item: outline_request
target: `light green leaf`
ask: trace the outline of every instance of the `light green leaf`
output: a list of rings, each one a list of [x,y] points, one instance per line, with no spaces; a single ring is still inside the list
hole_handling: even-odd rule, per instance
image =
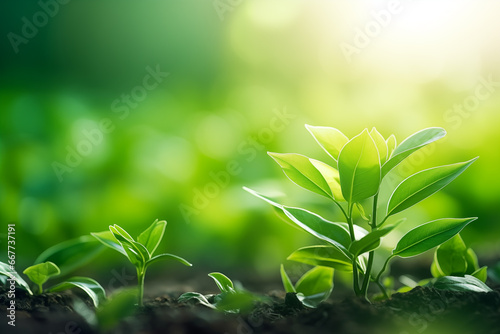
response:
[[[46,262],[38,264],[29,267],[24,270],[23,273],[28,276],[31,281],[36,284],[40,286],[46,282],[50,277],[56,276],[60,274],[60,270],[54,263],[50,262]]]
[[[178,299],[179,302],[185,302],[192,299],[196,299],[197,301],[203,305],[213,309],[216,309],[215,305],[211,304],[205,296],[199,293],[195,292],[189,292],[182,294]]]
[[[145,246],[148,250],[151,256],[157,248],[161,241],[163,237],[167,223],[165,220],[159,221],[156,219],[151,226],[150,226],[143,232],[138,236],[137,241]]]
[[[320,245],[316,246],[309,246],[298,249],[288,256],[287,260],[290,260],[311,265],[328,267],[343,271],[352,271],[352,260],[337,249],[337,248],[329,246]]]
[[[358,210],[359,213],[362,219],[368,222],[370,221],[370,218],[367,216],[363,207],[360,203],[356,202],[355,205]]]
[[[284,268],[283,264],[281,264],[280,269],[280,273],[285,292],[289,293],[293,293],[296,292],[295,288],[290,279]]]
[[[27,282],[15,271],[11,271],[11,269],[10,265],[6,264],[7,263],[0,262],[0,275],[3,275],[9,278],[13,278],[17,283],[20,287],[24,288],[30,295],[34,295],[30,288]]]
[[[305,126],[317,142],[325,151],[331,157],[336,161],[338,160],[339,154],[342,148],[349,140],[342,132],[335,128],[330,127],[318,126],[312,126],[306,124]]]
[[[411,257],[422,253],[443,243],[461,231],[466,226],[478,218],[474,217],[475,218],[464,218],[460,219],[456,218],[445,218],[432,221],[419,226],[409,231],[401,238],[393,252],[393,254],[401,257]]]
[[[432,276],[436,278],[439,277],[446,276],[444,273],[437,264],[437,260],[436,258],[437,254],[438,253],[434,252],[434,258],[432,264],[431,262],[431,267],[430,269]]]
[[[373,250],[379,247],[381,242],[381,238],[383,237],[393,230],[401,221],[400,221],[393,225],[392,225],[379,229],[370,232],[365,236],[359,240],[355,240],[350,246],[349,250],[353,255],[355,257],[359,255]]]
[[[470,160],[470,161],[448,165],[436,167],[424,170],[410,176],[404,180],[396,187],[389,200],[387,212],[387,216],[392,215],[402,211],[414,205],[443,188],[469,167],[477,158]]]
[[[59,268],[61,272],[61,275],[65,275],[79,267],[80,267],[87,263],[101,253],[106,248],[95,238],[89,235],[85,235],[74,239],[62,242],[49,248],[40,254],[34,263],[37,264],[50,261],[56,264]]]
[[[383,136],[377,131],[375,127],[374,126],[370,132],[370,135],[372,138],[377,148],[379,155],[380,161],[380,165],[382,165],[386,162],[388,154],[388,146]]]
[[[471,274],[477,270],[478,268],[479,270],[479,265],[477,256],[474,251],[470,248],[468,248],[465,255],[465,259],[467,263],[467,267],[466,274]]]
[[[465,244],[459,234],[457,234],[452,238],[441,245],[436,249],[436,254],[435,258],[436,264],[440,271],[445,275],[442,276],[460,276],[466,274],[467,264],[465,257],[466,252],[467,248]]]
[[[382,170],[382,178],[391,170],[405,159],[410,155],[419,149],[445,136],[447,132],[443,129],[438,127],[432,127],[420,131],[410,136],[404,140],[401,144],[396,147],[392,153],[392,157],[383,165]]]
[[[119,252],[124,255],[127,256],[127,254],[120,243],[119,243],[111,232],[112,231],[105,231],[101,232],[97,232],[91,233],[91,235],[104,245],[114,250]]]
[[[112,226],[113,227],[112,231],[114,235],[118,234],[122,236],[124,238],[129,241],[134,241],[134,239],[130,236],[131,235],[118,225],[117,224],[113,224],[115,225],[110,226],[110,231]]]
[[[308,271],[300,278],[295,287],[298,294],[297,296],[300,301],[306,306],[313,308],[317,307],[318,305],[329,297],[333,289],[333,278],[334,270],[330,268],[318,266]]]
[[[361,134],[353,138],[345,145],[340,153],[338,162],[340,177],[340,182],[343,196],[350,205],[375,195],[378,191],[381,179],[380,172],[380,164],[379,157],[376,145],[366,129]]]
[[[392,154],[395,149],[397,145],[397,141],[395,136],[393,134],[386,140],[387,150],[388,148],[387,155],[387,160],[389,160],[392,156]],[[382,169],[383,171],[383,168]]]
[[[445,276],[436,279],[432,285],[434,288],[438,289],[454,291],[463,291],[484,292],[488,292],[492,291],[489,287],[476,277],[468,275],[465,275],[465,277]]]
[[[148,260],[146,264],[147,267],[153,263],[165,260],[174,260],[179,262],[187,266],[191,266],[193,265],[186,260],[181,257],[171,254],[167,253],[163,253],[155,256]]]
[[[484,266],[479,269],[473,272],[472,275],[478,279],[483,282],[486,282],[487,278],[487,266]]]
[[[52,292],[56,292],[70,289],[76,287],[84,291],[92,300],[95,307],[97,307],[105,300],[106,296],[105,291],[101,285],[98,282],[91,278],[85,277],[73,277],[69,279],[52,287],[47,291]]]
[[[212,278],[214,280],[221,292],[226,292],[231,293],[235,292],[234,286],[233,283],[228,277],[221,273],[217,272],[213,272],[207,275]]]
[[[308,157],[293,153],[285,153],[287,154],[269,152],[268,153],[282,168],[286,176],[293,182],[299,186],[316,193],[329,198],[332,198],[332,194],[329,185],[322,175],[311,162]]]
[[[351,242],[349,233],[347,228],[347,224],[336,223],[328,221],[317,215],[304,209],[298,208],[287,207],[277,203],[269,198],[254,191],[248,188],[244,187],[244,189],[253,195],[267,202],[276,208],[284,212],[287,217],[295,224],[304,230],[318,238],[328,242],[337,248],[347,256],[349,253],[347,250]]]
[[[321,174],[327,183],[331,191],[334,200],[339,201],[345,201],[342,194],[340,183],[340,178],[338,170],[320,161],[312,159],[309,159],[313,165]]]
[[[121,244],[127,255],[132,264],[133,264],[137,267],[143,266],[151,257],[148,250],[141,244],[135,241],[131,237],[129,240],[127,233],[117,225],[113,225],[115,226],[110,226],[110,229],[117,241]]]

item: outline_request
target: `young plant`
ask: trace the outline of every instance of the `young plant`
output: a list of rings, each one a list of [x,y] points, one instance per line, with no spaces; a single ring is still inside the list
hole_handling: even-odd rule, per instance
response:
[[[163,237],[167,222],[163,220],[159,222],[157,218],[155,221],[134,240],[125,230],[116,224],[108,226],[110,231],[92,233],[90,234],[106,246],[126,256],[131,263],[135,266],[137,272],[138,286],[138,302],[139,306],[143,306],[144,281],[147,268],[152,264],[159,261],[173,259],[187,266],[193,265],[181,257],[171,254],[165,253],[153,256]]]
[[[329,199],[340,210],[346,222],[331,222],[316,214],[301,208],[284,206],[248,188],[244,189],[271,204],[295,224],[323,241],[327,242],[330,246],[310,246],[307,251],[301,251],[299,256],[291,256],[291,260],[314,265],[330,267],[339,270],[352,272],[353,280],[353,288],[356,295],[366,297],[370,281],[375,281],[387,297],[385,289],[381,282],[381,278],[390,260],[396,256],[404,258],[418,255],[447,241],[477,218],[447,218],[435,220],[421,225],[409,231],[400,239],[378,274],[372,273],[375,251],[381,245],[381,238],[391,232],[402,220],[387,226],[389,218],[409,208],[442,189],[470,166],[477,158],[464,162],[422,170],[404,179],[394,190],[388,199],[388,204],[384,211],[378,204],[381,183],[391,170],[419,149],[445,136],[446,132],[441,128],[427,128],[412,135],[398,145],[394,134],[386,139],[374,128],[370,131],[366,129],[350,140],[336,128],[305,125],[310,133],[331,159],[329,164],[294,153],[268,153],[280,166],[288,178],[297,185]],[[355,208],[370,227],[368,231],[356,224],[353,217]],[[363,204],[371,198],[371,215],[366,214]]]
[[[188,292],[181,295],[178,300],[182,302],[194,299],[198,301],[201,304],[210,308],[229,313],[238,313],[241,311],[249,309],[253,305],[253,301],[259,299],[259,297],[245,290],[241,287],[236,287],[228,277],[221,273],[214,272],[207,275],[215,281],[215,282],[220,291],[220,294],[212,295],[206,295],[196,292]]]
[[[92,300],[96,308],[106,297],[104,289],[102,287],[98,282],[91,278],[85,277],[73,277],[53,286],[48,289],[44,290],[42,285],[47,282],[47,280],[60,275],[61,271],[57,265],[51,262],[43,262],[26,268],[23,272],[37,287],[35,291],[36,294],[40,294],[44,292],[58,292],[70,289],[75,287],[84,291]],[[28,283],[16,272],[7,264],[0,262],[0,274],[15,280],[19,286],[23,287],[30,295],[34,294]]]
[[[293,285],[282,263],[280,270],[281,277],[284,288],[287,293],[296,293],[297,298],[303,305],[311,308],[315,308],[329,297],[333,289],[333,276],[334,272],[333,268],[321,266],[317,266],[311,269],[307,272]]]

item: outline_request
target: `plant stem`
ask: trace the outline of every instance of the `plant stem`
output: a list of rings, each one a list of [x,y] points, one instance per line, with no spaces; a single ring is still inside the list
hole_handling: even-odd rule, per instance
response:
[[[372,268],[374,259],[374,251],[370,251],[365,275],[364,276],[361,291],[364,295],[366,300],[368,300],[367,294],[368,290],[371,273]],[[377,229],[377,213],[378,197],[379,193],[377,192],[373,199],[372,212],[372,217],[370,225],[371,227],[371,231],[373,231]]]
[[[339,207],[343,214],[346,219],[347,220],[348,220],[348,216],[344,209],[340,204],[340,203],[335,200],[333,200],[335,204]]]
[[[38,290],[37,294],[40,295],[38,294],[42,294],[43,290],[42,284],[38,284]]]
[[[361,295],[361,291],[359,288],[359,280],[357,264],[357,257],[353,257],[352,261],[353,273],[353,288],[356,295],[356,296],[360,296]],[[351,243],[355,241],[355,237],[353,224],[352,217],[353,205],[351,204],[348,209],[348,215],[346,216],[349,228],[350,235],[351,239]]]
[[[139,306],[143,306],[144,285],[145,272],[145,268],[137,268],[138,287],[139,291],[138,300],[138,304]]]
[[[380,283],[380,279],[382,275],[385,271],[389,262],[394,256],[395,255],[390,255],[386,260],[381,270],[375,279],[376,284],[377,284],[386,298],[390,298],[389,297],[385,288],[381,282]]]

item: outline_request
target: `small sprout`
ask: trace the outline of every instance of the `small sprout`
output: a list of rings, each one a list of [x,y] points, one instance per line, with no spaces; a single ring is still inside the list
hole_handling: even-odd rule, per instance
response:
[[[175,255],[166,253],[153,256],[153,254],[159,245],[163,237],[167,223],[166,221],[156,219],[151,225],[138,236],[136,241],[122,228],[116,224],[108,226],[110,231],[99,232],[90,234],[104,245],[119,252],[128,258],[129,261],[136,267],[138,283],[138,302],[139,306],[143,306],[144,281],[147,268],[152,264],[159,261],[173,259],[187,266],[192,266],[192,264],[182,258]]]
[[[221,273],[215,272],[208,274],[215,282],[221,292],[220,294],[212,295],[206,295],[196,292],[188,292],[183,294],[179,297],[179,301],[183,302],[194,299],[204,306],[229,313],[238,313],[250,308],[255,300],[262,300],[264,299],[251,293],[241,288],[236,287],[228,277]]]
[[[80,289],[86,293],[92,300],[95,307],[96,307],[106,298],[105,291],[99,283],[92,278],[84,277],[72,277],[45,290],[47,292],[58,292],[70,289],[75,287]],[[40,294],[44,292],[43,288],[43,284],[53,277],[59,276],[61,272],[58,266],[51,262],[43,262],[26,268],[23,272],[38,287],[36,293]],[[23,287],[31,294],[33,294],[27,282],[16,272],[9,271],[10,267],[0,261],[0,275],[4,275],[15,279],[19,286]]]

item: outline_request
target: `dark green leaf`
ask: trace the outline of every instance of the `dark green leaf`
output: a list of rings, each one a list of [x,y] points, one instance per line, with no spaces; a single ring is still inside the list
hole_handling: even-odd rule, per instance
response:
[[[446,276],[437,278],[432,285],[435,288],[444,290],[459,291],[487,292],[492,291],[487,285],[477,278],[469,275],[465,275],[465,277]]]
[[[73,277],[50,288],[48,292],[57,292],[70,289],[76,287],[84,291],[92,300],[95,307],[97,307],[105,300],[106,296],[105,291],[102,287],[98,282],[91,278],[85,277]]]

